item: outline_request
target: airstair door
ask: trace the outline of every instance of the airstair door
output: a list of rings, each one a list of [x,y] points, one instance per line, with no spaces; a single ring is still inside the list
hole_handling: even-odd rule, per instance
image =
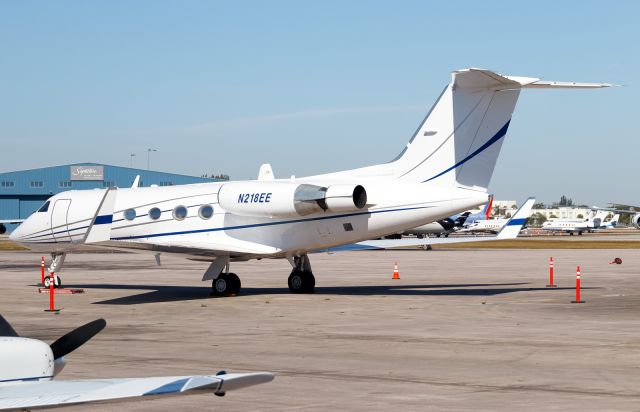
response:
[[[72,241],[68,230],[68,224],[67,217],[69,208],[71,203],[71,199],[58,199],[54,204],[51,219],[51,228],[54,239],[58,242]]]

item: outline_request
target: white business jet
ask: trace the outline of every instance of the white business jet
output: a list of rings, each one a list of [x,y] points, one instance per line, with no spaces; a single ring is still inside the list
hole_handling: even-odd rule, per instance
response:
[[[460,230],[459,233],[474,233],[481,232],[498,233],[505,226],[509,219],[497,218],[495,219],[485,219],[477,220],[468,226]]]
[[[602,222],[608,213],[602,210],[598,210],[594,215],[587,218],[579,219],[563,219],[557,218],[546,221],[542,224],[542,229],[553,233],[558,232],[564,232],[573,235],[576,233],[581,236],[583,232],[590,232],[595,229],[599,229],[602,224]]]
[[[464,69],[452,73],[451,80],[401,153],[391,162],[356,169],[302,178],[275,179],[269,167],[261,171],[259,180],[222,182],[156,187],[71,191],[55,194],[11,234],[11,239],[30,248],[51,252],[53,256],[51,269],[57,273],[67,253],[91,247],[102,247],[180,254],[190,259],[211,262],[202,279],[212,281],[214,295],[236,295],[240,289],[240,278],[229,270],[230,262],[266,258],[287,258],[293,267],[288,279],[289,290],[298,293],[313,293],[315,282],[308,253],[397,233],[471,209],[488,202],[487,189],[521,89],[528,88],[598,88],[611,86],[601,83],[548,82],[535,78],[505,76],[483,69]]]
[[[83,380],[71,381],[52,380],[65,366],[65,356],[78,348],[102,330],[107,324],[102,318],[86,324],[68,333],[50,345],[42,341],[19,336],[7,321],[0,315],[0,410],[33,408],[112,400],[127,398],[191,394],[207,392],[222,396],[228,391],[273,381],[273,374],[264,372],[254,373],[227,373],[223,371],[213,375]]]

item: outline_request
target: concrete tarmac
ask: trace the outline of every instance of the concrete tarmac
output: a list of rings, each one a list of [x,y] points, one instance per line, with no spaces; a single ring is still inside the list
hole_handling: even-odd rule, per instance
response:
[[[639,410],[640,394],[640,254],[634,250],[425,250],[319,254],[310,256],[317,281],[317,294],[291,295],[285,283],[290,270],[289,262],[266,260],[232,264],[232,270],[242,278],[243,290],[237,298],[209,298],[209,284],[199,282],[207,264],[165,256],[159,268],[150,254],[70,254],[61,275],[66,287],[85,288],[86,294],[57,296],[57,306],[64,308],[59,315],[44,313],[49,295],[37,293],[40,255],[29,252],[0,252],[0,278],[3,286],[0,310],[20,334],[50,342],[75,327],[99,317],[107,318],[107,329],[67,358],[68,364],[58,379],[79,379],[214,373],[218,371],[271,371],[277,375],[273,382],[218,397],[205,393],[192,396],[121,401],[113,403],[64,407],[61,411],[223,410],[227,411],[422,410]],[[584,304],[573,304],[576,265],[581,265]],[[547,289],[549,255],[554,255],[558,288]],[[394,261],[398,261],[401,280],[391,280]],[[608,264],[617,256],[623,258],[623,265]]]

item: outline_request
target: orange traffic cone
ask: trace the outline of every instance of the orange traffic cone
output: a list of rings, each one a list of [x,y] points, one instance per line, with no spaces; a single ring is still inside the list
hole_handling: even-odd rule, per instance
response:
[[[394,264],[394,271],[392,279],[400,279],[398,268],[398,265],[396,261]]]

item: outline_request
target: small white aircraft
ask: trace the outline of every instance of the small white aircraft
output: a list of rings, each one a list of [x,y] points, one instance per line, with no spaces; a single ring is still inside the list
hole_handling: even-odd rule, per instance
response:
[[[463,229],[459,230],[459,233],[474,233],[481,232],[498,233],[508,223],[509,219],[498,218],[496,219],[483,219],[477,220],[473,223]]]
[[[229,270],[229,262],[268,258],[287,258],[293,268],[287,282],[293,293],[312,293],[315,284],[308,253],[397,233],[465,211],[487,202],[487,189],[521,89],[530,88],[603,88],[611,85],[603,83],[550,82],[534,78],[506,76],[482,69],[466,69],[453,72],[451,80],[401,153],[391,162],[350,170],[302,178],[275,179],[270,167],[264,167],[256,181],[238,181],[156,187],[71,191],[55,194],[11,234],[12,240],[34,249],[52,252],[53,260],[50,269],[58,273],[66,253],[93,247],[102,247],[145,251],[151,253],[176,253],[192,259],[211,263],[202,279],[212,281],[213,293],[220,296],[235,295],[240,291],[240,278]],[[295,156],[309,156],[302,147],[296,147]]]
[[[65,356],[78,348],[102,330],[107,324],[102,318],[86,324],[68,333],[49,345],[39,340],[20,337],[6,320],[0,315],[0,410],[11,409],[22,409],[83,403],[127,398],[201,393],[207,391],[222,396],[228,391],[269,382],[274,379],[271,373],[227,373],[223,371],[215,375],[83,380],[71,381],[52,381],[65,365]]]
[[[617,214],[627,214],[631,215],[630,218],[630,222],[636,229],[640,229],[640,212],[637,210],[640,210],[640,207],[636,206],[632,206],[621,204],[609,204],[613,206],[624,207],[628,207],[628,210],[620,209],[612,207],[606,208],[597,208],[597,210],[601,210],[613,212]]]
[[[560,219],[556,218],[544,222],[542,226],[543,230],[554,232],[564,232],[572,235],[577,232],[579,236],[584,232],[589,232],[595,229],[599,229],[604,219],[607,215],[607,211],[598,210],[593,216],[583,219]]]

